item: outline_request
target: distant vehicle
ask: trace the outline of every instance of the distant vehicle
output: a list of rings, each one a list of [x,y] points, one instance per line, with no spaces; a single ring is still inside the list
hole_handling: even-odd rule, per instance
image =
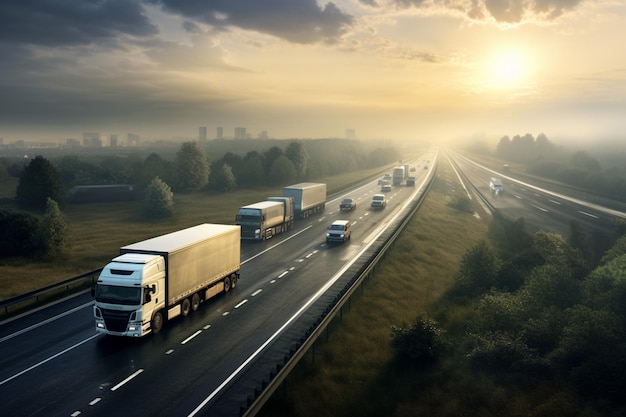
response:
[[[93,308],[96,331],[107,335],[137,337],[159,332],[164,324],[178,315],[186,316],[199,308],[200,303],[222,292],[227,292],[236,287],[240,272],[240,226],[213,224],[202,224],[121,247],[120,254],[103,268],[92,291],[95,301]]]
[[[335,242],[339,242],[343,243],[351,238],[351,225],[350,221],[346,220],[336,220],[327,228],[326,237],[326,243]]]
[[[415,167],[411,167],[410,170],[410,172],[415,172],[416,170],[416,168]]]
[[[382,185],[387,181],[383,178],[379,178],[377,183],[378,185]]]
[[[409,186],[414,187],[415,185],[415,177],[411,176],[409,177],[408,177],[406,181],[406,185]]]
[[[381,188],[381,192],[391,192],[392,190],[392,186],[388,184],[383,184]]]
[[[240,207],[236,216],[236,224],[241,226],[241,239],[265,240],[269,239],[275,235],[291,229],[293,224],[294,218],[293,199],[290,197],[271,197],[265,201]]]
[[[387,199],[386,201],[386,196],[383,194],[376,194],[372,196],[371,204],[371,208],[378,209],[382,209],[386,207]]]
[[[397,185],[396,186],[401,184],[405,178],[405,167],[403,166],[398,166],[393,169],[393,179],[392,181],[393,185]]]
[[[428,167],[426,164],[423,169],[426,170],[428,169]]]
[[[489,184],[492,194],[496,196],[502,194],[504,191],[503,186],[501,182],[498,178],[492,177]]]
[[[285,197],[292,197],[294,201],[294,213],[297,218],[305,218],[310,215],[324,211],[326,200],[326,183],[317,183],[305,182],[284,187],[282,194]]]
[[[356,201],[352,198],[344,198],[340,204],[340,210],[352,210],[356,208]]]

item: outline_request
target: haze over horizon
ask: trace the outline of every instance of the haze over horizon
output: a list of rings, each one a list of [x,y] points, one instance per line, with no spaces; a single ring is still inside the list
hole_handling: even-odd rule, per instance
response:
[[[124,135],[127,131],[154,138],[197,137],[199,126],[207,126],[210,138],[218,125],[230,136],[234,127],[246,127],[252,137],[265,130],[272,138],[317,137],[344,137],[346,129],[354,129],[359,139],[441,140],[480,135],[497,137],[528,133],[573,141],[623,138],[626,131],[626,2],[616,1],[548,0],[523,1],[461,0],[267,0],[190,1],[184,0],[106,0],[98,1],[4,0],[0,4],[0,136],[6,140],[62,140],[89,132]]]

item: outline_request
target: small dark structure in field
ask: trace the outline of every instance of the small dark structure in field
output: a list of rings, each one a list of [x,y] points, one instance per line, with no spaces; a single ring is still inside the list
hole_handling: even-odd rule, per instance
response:
[[[123,184],[118,185],[86,185],[73,187],[69,192],[69,201],[73,203],[111,202],[118,201],[130,201],[135,199],[135,190],[133,185]]]

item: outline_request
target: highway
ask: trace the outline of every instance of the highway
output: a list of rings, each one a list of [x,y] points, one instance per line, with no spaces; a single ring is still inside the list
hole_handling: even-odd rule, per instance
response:
[[[365,255],[379,244],[385,233],[408,209],[409,203],[424,191],[424,184],[434,170],[436,155],[430,152],[415,163],[416,187],[397,186],[387,193],[388,203],[386,209],[374,211],[369,206],[372,195],[381,192],[376,180],[328,199],[324,214],[297,221],[293,230],[262,242],[242,241],[241,278],[236,289],[206,302],[188,317],[175,319],[159,333],[139,339],[100,336],[94,330],[93,301],[89,294],[81,294],[35,312],[3,323],[0,327],[0,416],[153,416],[240,415],[242,403],[254,393],[261,377],[267,376],[305,330],[312,326],[323,308],[363,260]],[[353,221],[351,240],[343,244],[325,244],[325,229],[333,220],[346,219]],[[357,208],[349,212],[339,212],[339,202],[346,197],[356,198]]]
[[[452,160],[456,168],[475,189],[487,198],[488,202],[506,217],[513,220],[523,218],[528,232],[543,230],[560,234],[567,238],[570,234],[570,226],[572,221],[577,222],[585,230],[591,233],[601,233],[607,236],[615,236],[616,230],[614,220],[618,218],[626,218],[626,213],[604,207],[577,199],[539,187],[517,179],[514,173],[492,170],[466,157],[456,153],[447,152],[446,157]],[[500,179],[504,187],[504,192],[499,195],[492,194],[489,187],[490,177],[496,177]]]

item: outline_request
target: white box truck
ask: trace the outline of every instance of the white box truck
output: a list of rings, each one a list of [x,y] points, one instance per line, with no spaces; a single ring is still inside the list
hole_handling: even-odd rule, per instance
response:
[[[305,182],[284,187],[283,190],[283,196],[288,197],[292,197],[294,201],[294,211],[297,218],[305,218],[313,214],[324,211],[326,200],[326,183],[319,183]]]
[[[276,234],[286,231],[292,227],[293,221],[293,200],[289,198],[285,198],[279,201],[274,201],[268,200],[244,206],[239,208],[235,223],[241,227],[241,239],[264,240],[269,239]]]
[[[200,303],[222,292],[227,292],[238,284],[240,266],[240,227],[232,225],[202,224],[196,226],[121,247],[120,254],[104,267],[93,290],[95,298],[94,312],[96,331],[109,335],[139,337],[152,333],[158,333],[166,322],[180,315],[185,316],[198,309]]]

